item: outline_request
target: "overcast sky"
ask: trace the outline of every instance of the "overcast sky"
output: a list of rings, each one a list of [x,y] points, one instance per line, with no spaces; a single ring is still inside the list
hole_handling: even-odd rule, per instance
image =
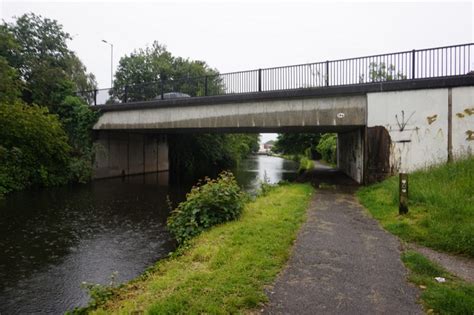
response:
[[[404,2],[392,3],[360,2],[352,3],[280,1],[247,1],[243,2],[203,1],[184,1],[162,2],[140,1],[116,2],[42,1],[0,0],[0,17],[10,23],[13,17],[28,12],[33,12],[59,21],[72,36],[69,47],[75,51],[90,71],[96,76],[100,88],[110,87],[110,47],[100,41],[104,39],[114,44],[114,65],[123,56],[156,40],[165,45],[174,55],[207,61],[210,66],[223,72],[320,61],[331,59],[473,42],[473,2],[426,2],[414,3]]]

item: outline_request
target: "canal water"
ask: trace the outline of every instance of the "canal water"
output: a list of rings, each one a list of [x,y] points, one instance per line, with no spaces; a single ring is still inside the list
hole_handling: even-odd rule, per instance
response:
[[[175,204],[183,199],[190,186],[189,184],[169,185],[168,173],[155,173],[146,175],[100,180],[83,185],[75,185],[15,193],[0,201],[0,314],[60,314],[77,307],[86,305],[89,297],[81,287],[82,282],[109,284],[111,274],[115,274],[116,283],[132,280],[148,267],[174,249],[175,243],[165,229],[166,219],[168,215],[167,195]],[[275,183],[281,180],[291,180],[296,177],[297,163],[276,157],[262,156],[252,156],[242,162],[234,172],[240,185],[248,192],[254,193],[263,179]]]

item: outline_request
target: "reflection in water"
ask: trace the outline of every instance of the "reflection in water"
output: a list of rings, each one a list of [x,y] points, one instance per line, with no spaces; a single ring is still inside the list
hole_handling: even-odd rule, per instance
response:
[[[272,184],[277,183],[282,180],[290,181],[295,179],[297,175],[298,165],[296,162],[291,161],[276,157],[267,156],[263,156],[253,156],[245,160],[239,165],[238,169],[234,172],[238,182],[247,191],[254,192],[259,188],[260,184],[263,180],[267,180]]]
[[[140,274],[146,268],[173,250],[175,244],[164,228],[169,212],[165,196],[169,195],[174,204],[184,199],[184,195],[190,188],[190,184],[168,185],[167,172],[140,176],[101,180],[84,185],[76,185],[15,193],[0,201],[0,304],[0,313],[13,314],[38,313],[59,313],[87,303],[88,295],[79,287],[82,281],[106,284],[113,272],[118,271],[117,281],[121,282],[130,280]],[[296,163],[273,157],[260,156],[247,159],[234,172],[239,183],[247,190],[254,191],[266,174],[271,183],[283,179],[290,180],[295,177],[297,167]]]

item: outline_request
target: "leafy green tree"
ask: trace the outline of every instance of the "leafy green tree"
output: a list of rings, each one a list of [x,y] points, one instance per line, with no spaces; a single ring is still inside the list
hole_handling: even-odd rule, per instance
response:
[[[66,47],[70,37],[56,21],[33,14],[26,14],[16,19],[14,23],[0,25],[0,188],[0,194],[34,185],[48,186],[66,183],[71,180],[84,181],[90,178],[92,162],[92,142],[90,136],[90,129],[97,116],[81,100],[74,96],[77,90],[95,88],[95,81],[93,75],[87,73],[85,67],[76,55]]]
[[[92,111],[88,105],[81,99],[75,96],[68,96],[56,107],[55,112],[60,118],[60,120],[67,134],[68,134],[69,142],[73,149],[77,153],[81,153],[85,150],[88,150],[92,144],[92,140],[90,136],[91,131],[98,118],[98,114],[96,111]]]
[[[92,139],[91,135],[93,126],[98,118],[98,113],[91,110],[89,106],[81,99],[75,96],[67,96],[61,104],[55,107],[55,112],[59,117],[63,127],[68,136],[68,142],[72,148],[69,162],[71,179],[75,181],[83,183],[88,181],[92,176],[92,168],[94,152]]]
[[[325,133],[327,134],[323,134],[316,148],[317,150],[321,155],[323,160],[324,160],[330,163],[337,163],[337,134],[333,133]]]
[[[205,77],[208,76],[208,91],[217,91],[220,87],[220,82],[217,76],[217,71],[210,68],[204,61],[195,61],[179,57],[175,57],[162,45],[155,41],[151,47],[137,50],[127,56],[121,58],[115,75],[114,84],[114,88],[110,91],[112,100],[115,99],[122,100],[126,97],[128,101],[152,100],[161,94],[162,87],[164,92],[179,92],[186,93],[192,96],[200,96],[205,95]],[[124,87],[128,87],[126,93]],[[194,78],[200,78],[198,81]]]
[[[0,103],[7,103],[13,102],[21,96],[21,92],[22,86],[20,79],[19,81],[19,76],[16,70],[8,64],[6,58],[0,56]]]
[[[7,49],[3,48],[4,44],[0,45],[0,54],[7,59],[11,67],[16,68],[24,84],[22,99],[28,103],[34,103],[52,108],[62,102],[66,96],[75,94],[78,89],[91,88],[96,86],[93,75],[86,73],[85,67],[73,52],[68,49],[66,42],[72,38],[57,21],[29,13],[18,17],[14,23],[1,25],[0,37],[8,38]],[[12,46],[13,42],[14,49],[8,48]]]
[[[69,180],[69,153],[71,148],[68,144],[68,139],[57,116],[49,114],[48,109],[33,105],[27,105],[18,101],[10,104],[0,104],[0,152],[0,194],[34,185],[55,185],[65,183]]]
[[[12,33],[4,25],[0,25],[0,102],[12,102],[20,97],[23,86],[18,72],[12,65],[16,64],[16,56],[18,55],[20,46],[16,41]]]
[[[318,133],[286,133],[282,134],[279,134],[275,143],[272,149],[275,152],[290,155],[296,155],[305,154],[305,151],[309,148],[311,155],[314,155],[315,149],[320,139],[321,135]],[[307,156],[310,158],[312,156]]]

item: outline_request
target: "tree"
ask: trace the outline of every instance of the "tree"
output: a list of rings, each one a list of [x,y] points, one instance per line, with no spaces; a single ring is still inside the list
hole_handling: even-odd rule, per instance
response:
[[[16,58],[20,47],[13,36],[4,25],[0,25],[0,102],[4,103],[7,102],[13,102],[21,96],[22,84],[18,71],[11,65],[16,63]]]
[[[328,162],[333,164],[337,163],[337,134],[331,133],[326,133],[324,134],[323,134],[316,148],[317,150],[321,155],[322,159]]]
[[[407,78],[403,73],[397,72],[395,66],[391,64],[387,66],[384,62],[376,63],[378,62],[371,62],[369,65],[369,78],[370,82],[378,82],[396,80],[403,80]],[[364,83],[365,80],[364,75],[361,75],[359,79],[359,83]]]
[[[319,133],[286,133],[284,134],[279,134],[275,143],[272,149],[275,152],[284,154],[293,155],[305,154],[305,151],[309,148],[311,152],[311,155],[314,155],[315,149],[318,143],[321,136]]]
[[[71,37],[57,21],[29,13],[21,16],[12,23],[2,25],[0,33],[2,37],[11,35],[8,46],[14,45],[15,49],[5,49],[0,44],[0,54],[7,59],[11,67],[16,68],[24,84],[22,99],[28,103],[34,103],[51,108],[57,105],[68,95],[74,95],[77,90],[85,88],[92,88],[96,85],[93,75],[86,73],[86,68],[73,52],[68,49],[67,42]]]
[[[71,38],[56,21],[32,14],[26,14],[16,19],[14,23],[0,25],[0,185],[0,193],[35,185],[48,185],[61,184],[71,180],[84,181],[90,179],[92,163],[92,142],[90,136],[90,129],[96,118],[96,113],[75,96],[77,89],[90,89],[95,87],[94,75],[87,73],[85,67],[77,56],[67,48],[67,41]]]
[[[35,105],[27,105],[19,101],[9,104],[0,104],[0,151],[0,194],[34,185],[55,185],[65,183],[69,180],[69,156],[70,148],[68,144],[66,135],[57,116],[49,114],[48,110]]]
[[[220,87],[220,82],[217,76],[218,72],[210,68],[204,61],[195,61],[179,57],[175,57],[162,45],[155,41],[151,47],[134,51],[131,54],[120,59],[118,68],[115,74],[114,87],[110,92],[112,101],[115,99],[122,100],[126,97],[128,101],[133,101],[150,100],[160,96],[162,88],[164,92],[179,92],[186,93],[192,96],[200,96],[205,95],[205,77],[208,76],[208,90],[217,91]]]
[[[21,95],[22,85],[18,75],[17,71],[8,64],[7,59],[0,55],[0,103],[11,103],[18,99]]]

